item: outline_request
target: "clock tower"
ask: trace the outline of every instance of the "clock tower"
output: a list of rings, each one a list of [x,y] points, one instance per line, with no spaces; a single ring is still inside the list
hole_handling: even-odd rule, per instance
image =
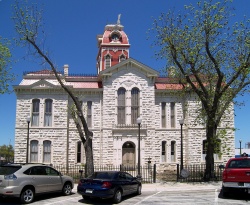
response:
[[[98,45],[99,51],[98,49],[97,62],[97,70],[98,74],[105,69],[106,69],[119,63],[129,58],[129,48],[130,46],[128,38],[126,34],[123,30],[124,27],[120,24],[120,13],[116,24],[109,24],[105,26],[104,32],[102,35],[98,35],[97,37]]]

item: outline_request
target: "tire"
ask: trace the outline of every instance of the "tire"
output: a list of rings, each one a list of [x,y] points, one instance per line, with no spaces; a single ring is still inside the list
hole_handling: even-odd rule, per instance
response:
[[[72,190],[72,187],[70,183],[65,183],[62,190],[63,195],[67,196],[71,194]]]
[[[230,193],[229,192],[229,188],[227,187],[222,186],[222,193],[223,197],[229,197]]]
[[[113,197],[113,202],[116,204],[120,203],[122,199],[122,193],[120,189],[116,190],[116,191]]]
[[[143,186],[139,185],[138,186],[136,194],[139,195],[141,195],[141,191],[142,187]]]
[[[25,188],[22,192],[20,196],[20,199],[21,203],[26,204],[32,203],[34,199],[35,195],[34,190],[31,188]]]
[[[84,200],[89,200],[90,198],[90,196],[82,196]]]

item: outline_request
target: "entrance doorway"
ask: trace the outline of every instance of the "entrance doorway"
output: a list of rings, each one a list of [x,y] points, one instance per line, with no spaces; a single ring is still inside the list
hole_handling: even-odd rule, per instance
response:
[[[122,147],[122,165],[126,167],[135,167],[135,147],[134,143],[130,142],[125,142]]]

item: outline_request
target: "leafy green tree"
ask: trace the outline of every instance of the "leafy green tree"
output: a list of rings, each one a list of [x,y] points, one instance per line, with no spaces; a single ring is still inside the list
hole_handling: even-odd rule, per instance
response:
[[[43,30],[43,20],[42,16],[43,12],[38,8],[36,4],[29,4],[28,1],[20,2],[16,1],[16,3],[13,7],[14,11],[14,15],[13,19],[15,23],[15,27],[16,31],[19,36],[18,42],[20,46],[26,46],[34,57],[38,57],[42,59],[42,61],[50,67],[59,83],[64,90],[69,96],[72,100],[75,106],[74,113],[71,115],[74,119],[75,125],[85,149],[86,163],[86,174],[91,175],[94,171],[93,155],[92,142],[93,133],[88,128],[82,109],[81,103],[76,94],[70,87],[64,84],[65,80],[63,76],[59,75],[57,66],[55,64],[49,56],[49,52],[46,51],[45,46],[43,41],[45,32]]]
[[[6,162],[14,162],[14,150],[12,145],[4,145],[0,146],[0,157],[4,158]]]
[[[216,143],[218,138],[221,137],[217,129],[222,117],[227,116],[226,112],[232,104],[237,96],[242,95],[249,91],[250,51],[250,36],[249,21],[244,17],[241,22],[230,23],[234,15],[230,0],[224,0],[213,4],[213,0],[199,1],[196,6],[190,5],[184,6],[184,12],[177,12],[174,10],[161,14],[160,18],[154,20],[153,27],[150,33],[156,35],[155,46],[160,47],[156,54],[158,58],[167,59],[167,67],[173,66],[175,69],[175,76],[182,85],[185,93],[194,92],[202,104],[200,115],[205,122],[206,130],[207,146],[206,167],[204,179],[208,182],[213,177],[214,163],[214,159],[213,155],[216,150]]]
[[[13,81],[14,80],[14,76],[11,72],[11,68],[9,67],[11,62],[11,53],[9,47],[9,41],[8,41],[0,36],[0,94],[3,94],[7,92],[11,92],[9,90],[9,83]]]

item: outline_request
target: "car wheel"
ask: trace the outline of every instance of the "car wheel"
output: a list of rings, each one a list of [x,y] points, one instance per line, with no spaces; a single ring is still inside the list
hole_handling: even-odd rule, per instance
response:
[[[72,187],[71,187],[70,183],[66,183],[63,187],[62,191],[63,195],[68,196],[66,195],[70,195],[72,191]]]
[[[89,200],[90,198],[90,196],[82,196],[84,200]]]
[[[222,186],[222,193],[223,197],[228,197],[229,195],[229,188],[227,187]]]
[[[139,185],[138,186],[136,194],[139,195],[141,195],[141,191],[142,187],[143,186]]]
[[[31,188],[27,188],[23,190],[20,196],[20,201],[24,204],[28,204],[32,202],[33,202],[35,193],[34,194],[34,190]]]
[[[116,203],[116,204],[121,202],[122,198],[122,194],[121,190],[118,189],[115,193],[113,198],[113,202]]]

